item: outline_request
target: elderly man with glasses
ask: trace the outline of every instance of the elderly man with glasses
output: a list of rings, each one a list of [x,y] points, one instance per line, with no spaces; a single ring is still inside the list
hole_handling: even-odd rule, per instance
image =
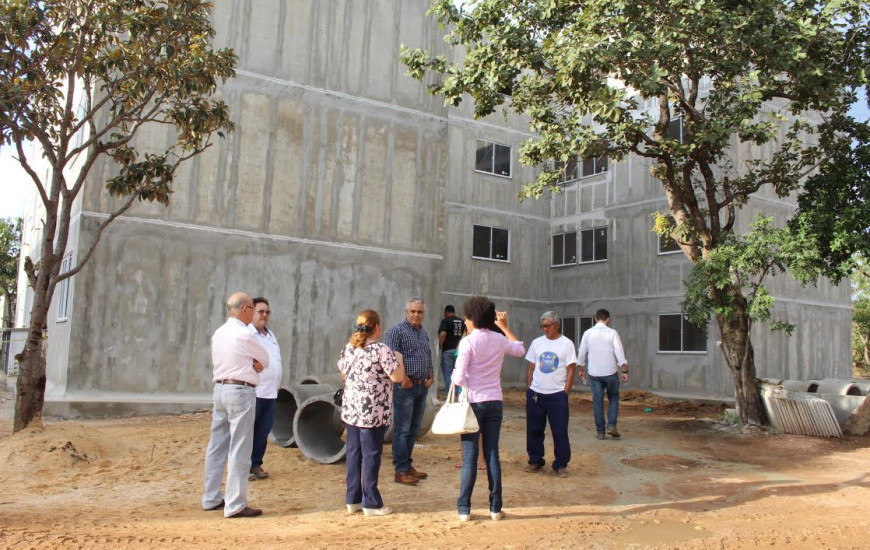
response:
[[[270,360],[270,368],[260,376],[260,382],[256,389],[256,409],[253,433],[254,439],[251,460],[252,458],[249,480],[265,479],[270,476],[262,467],[263,461],[267,446],[268,437],[273,425],[275,405],[282,376],[282,362],[280,350],[276,336],[267,326],[269,322],[271,312],[268,300],[262,297],[253,298],[254,310],[254,318],[249,328],[268,352]]]
[[[544,467],[544,444],[546,424],[549,420],[554,446],[554,458],[552,467],[556,476],[567,476],[566,468],[571,457],[571,451],[568,433],[569,408],[568,399],[573,383],[577,360],[574,342],[560,333],[561,319],[554,311],[547,311],[540,317],[540,326],[545,334],[532,342],[526,355],[528,363],[527,380],[527,445],[528,461],[527,472],[540,472]]]
[[[205,511],[222,510],[226,518],[244,518],[262,515],[262,509],[247,507],[247,489],[253,438],[253,430],[256,402],[255,389],[260,381],[260,373],[269,367],[270,359],[267,351],[247,328],[254,318],[254,306],[250,295],[237,291],[229,297],[226,304],[228,316],[227,321],[213,333],[211,344],[213,371],[213,407],[210,439],[206,452],[202,506]],[[225,468],[227,472],[225,496],[221,491],[221,484]]]

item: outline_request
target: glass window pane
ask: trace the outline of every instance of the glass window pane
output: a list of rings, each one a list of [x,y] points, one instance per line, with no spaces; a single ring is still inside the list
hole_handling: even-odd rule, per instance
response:
[[[706,335],[704,330],[693,325],[683,316],[683,351],[706,351]]]
[[[586,230],[581,232],[581,262],[589,262],[594,260],[593,252],[593,230]]]
[[[561,334],[572,340],[576,345],[576,318],[572,317],[562,318]]]
[[[580,333],[578,337],[580,339],[582,339],[582,336],[585,331],[590,329],[595,325],[594,317],[580,317]]]
[[[564,254],[565,264],[572,264],[576,263],[577,249],[577,239],[576,232],[566,233],[564,237]]]
[[[606,154],[596,159],[596,171],[599,173],[606,172],[608,169],[608,157]]]
[[[683,315],[659,315],[659,351],[681,351],[680,334]]]
[[[493,144],[478,140],[477,142],[476,161],[476,170],[486,172],[492,173],[493,169]]]
[[[473,232],[473,257],[490,258],[490,246],[491,228],[483,226],[474,225]]]
[[[559,234],[552,237],[552,265],[562,265],[564,262],[564,235]]]
[[[511,148],[503,145],[495,145],[494,154],[495,159],[493,173],[504,176],[510,177],[511,173]]]
[[[679,245],[668,235],[659,236],[659,252],[668,252],[679,251],[680,249]]]
[[[671,119],[667,131],[667,137],[671,139],[676,140],[682,143],[682,118]]]
[[[599,228],[594,230],[594,260],[605,260],[607,257],[607,228]]]
[[[496,228],[492,228],[492,259],[508,260],[509,256],[509,234],[508,230]]]
[[[567,163],[565,174],[566,172],[565,181],[572,181],[578,179],[578,166],[577,157],[575,156],[570,159]]]
[[[592,175],[595,173],[594,168],[594,159],[591,157],[584,157],[583,162],[582,173],[584,177]]]

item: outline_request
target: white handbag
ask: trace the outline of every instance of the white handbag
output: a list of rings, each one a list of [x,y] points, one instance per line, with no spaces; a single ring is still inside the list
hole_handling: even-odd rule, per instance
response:
[[[479,425],[473,410],[467,400],[467,391],[463,391],[457,400],[455,392],[455,386],[452,382],[447,396],[447,400],[435,416],[431,429],[432,433],[440,435],[450,435],[474,433],[479,431]]]

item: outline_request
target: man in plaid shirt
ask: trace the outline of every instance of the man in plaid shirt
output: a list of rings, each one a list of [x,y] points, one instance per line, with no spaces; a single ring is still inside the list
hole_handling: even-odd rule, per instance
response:
[[[400,383],[394,383],[393,392],[393,410],[394,432],[392,443],[393,460],[396,482],[408,485],[417,485],[419,481],[428,477],[426,473],[413,468],[411,455],[426,405],[428,390],[434,382],[431,350],[428,336],[421,326],[424,312],[424,302],[419,298],[411,298],[407,303],[405,311],[406,320],[390,328],[385,335],[385,342],[393,351],[400,365],[404,367],[406,378]]]

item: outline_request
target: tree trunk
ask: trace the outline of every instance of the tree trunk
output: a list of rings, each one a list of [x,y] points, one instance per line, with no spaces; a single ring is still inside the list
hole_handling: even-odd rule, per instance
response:
[[[754,359],[754,351],[751,340],[750,333],[751,324],[745,309],[740,308],[729,317],[715,316],[719,325],[722,338],[722,349],[731,372],[733,380],[736,404],[743,422],[751,424],[762,425],[766,424],[767,420],[760,394],[760,386],[757,377]]]
[[[46,382],[45,331],[50,299],[47,295],[48,288],[44,288],[41,293],[37,290],[31,315],[31,323],[24,349],[20,355],[17,385],[17,395],[13,431],[17,432],[27,427],[31,422],[40,418],[43,406]]]
[[[864,364],[864,369],[870,369],[870,332],[866,332],[862,334],[859,332],[859,336],[862,341],[864,348],[863,352]]]

